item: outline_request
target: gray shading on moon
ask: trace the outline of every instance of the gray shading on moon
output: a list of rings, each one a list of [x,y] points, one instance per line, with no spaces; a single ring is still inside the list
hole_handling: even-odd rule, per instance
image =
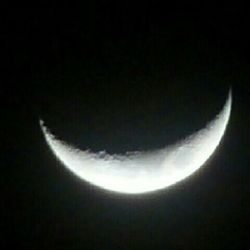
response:
[[[229,119],[231,110],[232,100],[231,90],[230,89],[227,100],[219,114],[202,129],[173,145],[167,146],[164,148],[151,151],[130,152],[123,155],[111,155],[104,152],[94,153],[88,150],[80,150],[58,139],[45,127],[44,122],[40,119],[40,125],[47,143],[55,155],[62,163],[68,169],[77,176],[86,181],[102,188],[112,191],[131,194],[142,193],[153,191],[165,188],[176,183],[192,174],[204,164],[213,153],[219,144],[225,132]]]

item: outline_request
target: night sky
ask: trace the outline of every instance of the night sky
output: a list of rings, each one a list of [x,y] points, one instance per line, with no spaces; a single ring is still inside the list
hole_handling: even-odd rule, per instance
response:
[[[249,100],[250,88],[249,35],[250,11],[243,6],[223,7],[186,8],[172,9],[154,4],[123,5],[106,3],[75,9],[42,8],[38,9],[7,9],[1,16],[0,42],[1,46],[1,83],[0,96],[2,112],[1,117],[1,183],[3,196],[1,200],[2,216],[0,224],[3,249],[8,249],[12,246],[18,249],[229,249],[240,249],[241,245],[249,243],[250,209],[250,185]],[[105,191],[88,184],[74,176],[54,157],[44,140],[38,121],[41,117],[54,134],[81,149],[90,149],[95,152],[103,150],[109,153],[123,153],[136,150],[150,150],[171,144],[200,129],[217,114],[225,103],[230,85],[233,92],[233,103],[231,116],[227,130],[219,148],[201,170],[185,180],[169,188],[148,194],[128,196]]]

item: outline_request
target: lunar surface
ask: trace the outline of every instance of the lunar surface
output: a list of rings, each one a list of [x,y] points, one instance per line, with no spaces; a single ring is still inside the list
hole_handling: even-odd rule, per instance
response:
[[[151,151],[129,153],[122,155],[110,155],[102,152],[94,153],[88,150],[80,150],[58,139],[45,127],[44,122],[40,119],[40,125],[47,143],[56,157],[60,160],[62,164],[77,176],[84,180],[101,188],[117,192],[132,194],[143,193],[163,189],[180,181],[192,174],[202,166],[213,153],[219,144],[223,136],[230,117],[232,98],[230,89],[227,100],[219,114],[202,129],[180,141],[174,145],[169,145],[164,148]]]

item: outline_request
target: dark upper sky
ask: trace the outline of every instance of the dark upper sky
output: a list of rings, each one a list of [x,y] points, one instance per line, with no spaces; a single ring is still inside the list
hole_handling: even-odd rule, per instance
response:
[[[4,150],[2,154],[3,212],[2,227],[4,250],[11,244],[21,249],[225,249],[238,249],[247,238],[250,224],[248,216],[250,207],[249,200],[249,102],[249,12],[245,7],[204,8],[172,10],[151,4],[131,6],[100,4],[78,9],[10,9],[2,15],[0,35],[1,47],[1,86],[0,95],[2,103],[2,135],[1,144]],[[84,149],[89,148],[94,151],[105,150],[110,153],[120,153],[133,150],[148,150],[170,144],[201,128],[218,113],[225,101],[230,85],[233,90],[233,108],[229,126],[221,146],[204,168],[195,175],[169,189],[147,195],[131,197],[113,194],[97,189],[75,178],[54,158],[45,143],[38,125],[39,117],[45,120],[46,125],[59,137]]]

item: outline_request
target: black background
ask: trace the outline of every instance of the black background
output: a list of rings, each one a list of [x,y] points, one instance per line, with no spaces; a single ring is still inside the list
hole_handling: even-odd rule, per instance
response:
[[[38,9],[7,9],[1,16],[1,84],[0,95],[2,102],[1,129],[3,150],[1,155],[2,211],[1,227],[4,249],[14,246],[19,249],[227,249],[239,249],[243,243],[247,249],[250,222],[249,217],[249,121],[249,10],[244,7],[213,7],[172,9],[154,4],[123,5],[106,3],[75,9],[42,8]],[[233,104],[230,122],[221,146],[200,171],[173,187],[149,194],[130,196],[104,191],[83,182],[71,174],[55,159],[45,142],[38,124],[39,117],[43,119],[48,127],[59,137],[83,149],[89,148],[94,151],[105,150],[109,153],[121,153],[134,150],[148,150],[170,144],[201,128],[218,113],[225,101],[230,85],[233,91]]]

